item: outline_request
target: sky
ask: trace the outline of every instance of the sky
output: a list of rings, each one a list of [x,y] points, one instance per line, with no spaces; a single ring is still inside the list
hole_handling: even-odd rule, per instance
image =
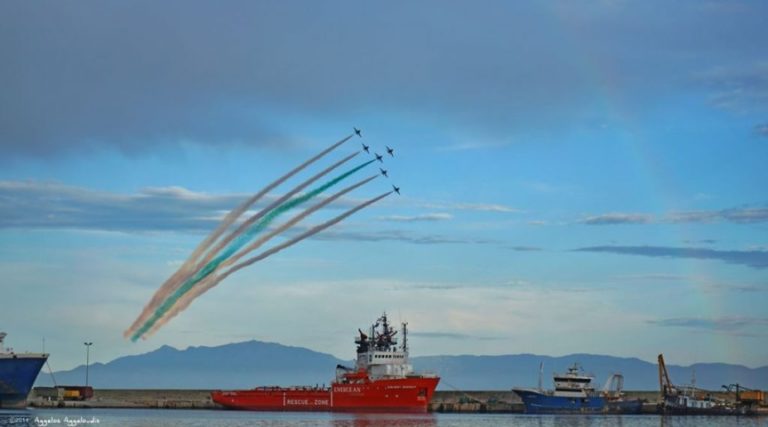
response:
[[[255,339],[305,347],[351,360],[354,334],[387,310],[393,320],[410,322],[412,354],[605,354],[653,361],[662,352],[669,363],[724,362],[756,367],[768,364],[768,87],[768,3],[760,1],[488,1],[480,3],[426,0],[415,2],[232,2],[168,1],[1,2],[0,17],[0,329],[9,333],[7,344],[19,350],[48,351],[54,371],[84,364],[84,341],[92,341],[91,360],[102,362],[168,345],[182,348]],[[401,190],[318,235],[230,276],[146,341],[132,343],[121,336],[155,292],[229,210],[317,152],[351,134],[354,126],[364,132],[258,202],[257,210],[329,164],[368,145],[378,154],[393,146],[395,155],[362,171],[357,180],[386,168],[389,172],[311,216],[286,238],[398,185]],[[349,166],[372,158],[361,152]]]

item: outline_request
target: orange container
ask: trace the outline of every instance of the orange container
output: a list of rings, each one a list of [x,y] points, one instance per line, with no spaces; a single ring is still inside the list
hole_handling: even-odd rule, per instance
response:
[[[743,401],[752,401],[761,402],[765,400],[765,392],[758,390],[752,390],[748,391],[740,391],[740,399]]]

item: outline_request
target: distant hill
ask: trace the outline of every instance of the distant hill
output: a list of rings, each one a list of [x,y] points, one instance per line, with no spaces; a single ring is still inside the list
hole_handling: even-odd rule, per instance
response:
[[[261,342],[256,340],[213,347],[190,347],[182,351],[166,345],[146,354],[118,358],[106,364],[96,363],[89,367],[90,384],[98,388],[211,389],[248,388],[258,385],[304,385],[327,384],[333,379],[336,364],[352,365],[350,361],[343,361],[333,356],[304,348]],[[539,363],[544,362],[543,384],[548,388],[552,385],[551,376],[553,371],[562,372],[574,362],[580,363],[586,371],[596,375],[596,386],[600,388],[611,373],[621,372],[625,379],[625,390],[658,390],[658,371],[656,365],[636,358],[623,358],[601,355],[579,354],[556,357],[521,354],[493,356],[429,356],[411,358],[416,370],[435,372],[443,378],[438,389],[487,390],[507,390],[513,387],[535,387],[538,382]],[[672,381],[677,384],[689,383],[694,369],[698,387],[715,390],[724,384],[739,383],[747,387],[768,389],[768,366],[754,369],[738,365],[714,363],[693,365],[687,367],[668,365]],[[72,370],[54,372],[58,384],[83,384],[86,367],[80,366]],[[36,386],[52,385],[51,376],[41,372]]]
[[[336,365],[343,362],[330,355],[312,351],[308,349],[258,341],[257,340],[212,347],[190,347],[185,350],[179,350],[169,346],[163,346],[151,352],[139,355],[122,357],[105,364],[99,363],[91,364],[89,368],[89,383],[97,388],[207,389],[224,388],[250,388],[256,385],[300,385],[328,383],[334,374]],[[54,372],[57,384],[83,384],[85,376],[85,365],[66,371]],[[51,375],[41,372],[35,385],[40,386],[52,385]]]
[[[465,355],[459,356],[433,356],[413,358],[413,365],[418,370],[427,370],[441,374],[441,389],[457,388],[464,390],[494,390],[509,389],[513,387],[537,387],[540,362],[544,364],[542,383],[545,388],[552,388],[552,372],[564,372],[574,363],[579,363],[587,372],[596,376],[595,386],[601,388],[612,373],[621,373],[624,377],[624,388],[628,390],[655,390],[659,389],[658,378],[658,365],[635,358],[623,358],[603,355],[575,354],[558,357],[522,354],[518,355],[480,356]],[[740,365],[720,364],[695,364],[687,367],[672,365],[667,362],[667,368],[674,384],[690,384],[694,370],[697,387],[713,390],[719,389],[724,384],[739,383],[745,386],[764,389],[768,388],[768,366],[755,369],[748,368]]]

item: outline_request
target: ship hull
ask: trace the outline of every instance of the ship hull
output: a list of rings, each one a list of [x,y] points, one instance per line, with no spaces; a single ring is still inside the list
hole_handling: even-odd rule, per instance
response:
[[[598,396],[580,397],[568,397],[552,395],[533,390],[517,390],[516,388],[515,392],[519,395],[523,402],[526,413],[537,414],[549,414],[558,413],[562,414],[599,413],[604,412],[606,406],[606,402],[604,398]]]
[[[226,408],[231,409],[257,411],[351,412],[379,412],[422,413],[427,412],[427,408],[440,378],[422,377],[407,377],[409,378],[383,379],[351,384],[337,382],[329,388],[293,387],[289,388],[275,387],[261,387],[250,390],[216,391],[212,393],[213,401]]]
[[[664,414],[675,415],[750,415],[754,413],[749,406],[738,406],[712,405],[707,401],[692,399],[686,399],[687,402],[681,402],[671,399],[664,401],[659,407],[659,412]]]
[[[611,413],[622,414],[637,414],[642,413],[643,407],[643,401],[636,399],[625,399],[623,400],[607,400],[606,405],[605,412]]]
[[[19,354],[4,354],[0,356],[0,408],[22,408],[26,407],[26,399],[47,357],[48,356],[30,356]]]

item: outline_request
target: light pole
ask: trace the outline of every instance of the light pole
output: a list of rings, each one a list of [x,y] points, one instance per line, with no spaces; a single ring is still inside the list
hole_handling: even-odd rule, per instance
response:
[[[92,342],[83,342],[86,347],[86,376],[85,385],[87,388],[88,384],[88,379],[89,359],[89,354],[90,346],[94,343]]]

